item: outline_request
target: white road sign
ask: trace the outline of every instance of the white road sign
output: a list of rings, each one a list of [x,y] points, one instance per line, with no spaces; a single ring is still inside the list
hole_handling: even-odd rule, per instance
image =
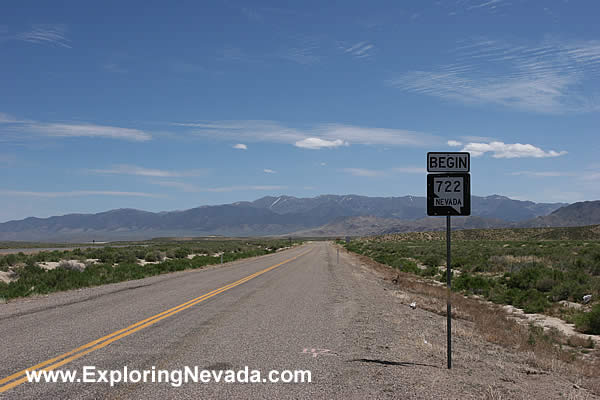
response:
[[[439,152],[427,152],[427,171],[437,173],[453,173],[461,172],[466,173],[470,171],[470,153],[466,152],[449,152],[445,153]]]

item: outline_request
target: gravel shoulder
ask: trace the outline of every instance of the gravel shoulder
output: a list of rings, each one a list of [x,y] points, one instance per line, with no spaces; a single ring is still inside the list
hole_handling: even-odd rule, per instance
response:
[[[598,379],[575,375],[560,368],[540,369],[531,354],[515,351],[487,342],[474,328],[473,323],[462,319],[453,319],[453,370],[446,369],[446,317],[423,309],[419,306],[431,300],[398,286],[393,281],[397,273],[391,269],[354,254],[348,253],[341,249],[339,258],[352,272],[358,289],[353,292],[362,295],[362,319],[369,322],[363,326],[363,335],[357,330],[355,339],[369,354],[374,373],[380,375],[388,390],[400,392],[414,398],[445,398],[460,399],[471,398],[508,399],[531,398],[548,399],[552,398],[585,399],[598,398],[596,390],[600,387]],[[409,304],[414,301],[418,304],[416,309],[410,308]]]

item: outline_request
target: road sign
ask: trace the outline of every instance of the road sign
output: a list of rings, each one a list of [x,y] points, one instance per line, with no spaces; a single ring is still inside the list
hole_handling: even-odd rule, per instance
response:
[[[452,174],[427,174],[427,214],[430,216],[467,216],[471,214],[470,175],[466,173],[456,173]]]
[[[470,152],[427,152],[427,171],[437,173],[456,173],[461,172],[466,173],[470,172]]]

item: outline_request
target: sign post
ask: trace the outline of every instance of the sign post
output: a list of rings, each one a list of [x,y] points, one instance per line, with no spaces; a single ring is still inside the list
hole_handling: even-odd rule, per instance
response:
[[[446,216],[446,245],[447,253],[446,272],[447,294],[447,366],[450,370],[452,365],[451,338],[451,215],[468,216],[471,212],[470,177],[470,152],[450,152],[446,153],[436,152],[428,152],[427,157],[427,215],[432,216]]]

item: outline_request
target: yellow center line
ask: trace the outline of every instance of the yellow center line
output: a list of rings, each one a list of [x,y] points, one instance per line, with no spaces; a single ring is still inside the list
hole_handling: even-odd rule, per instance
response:
[[[210,298],[233,288],[269,271],[294,260],[308,253],[308,251],[262,270],[191,300],[119,330],[88,343],[70,351],[20,371],[0,380],[0,385],[10,381],[10,383],[0,387],[0,393],[4,392],[17,386],[27,381],[26,376],[13,382],[11,381],[26,374],[27,371],[38,370],[44,366],[43,370],[50,371],[77,359],[89,353],[107,346],[114,342],[150,326],[162,320],[200,303]]]

